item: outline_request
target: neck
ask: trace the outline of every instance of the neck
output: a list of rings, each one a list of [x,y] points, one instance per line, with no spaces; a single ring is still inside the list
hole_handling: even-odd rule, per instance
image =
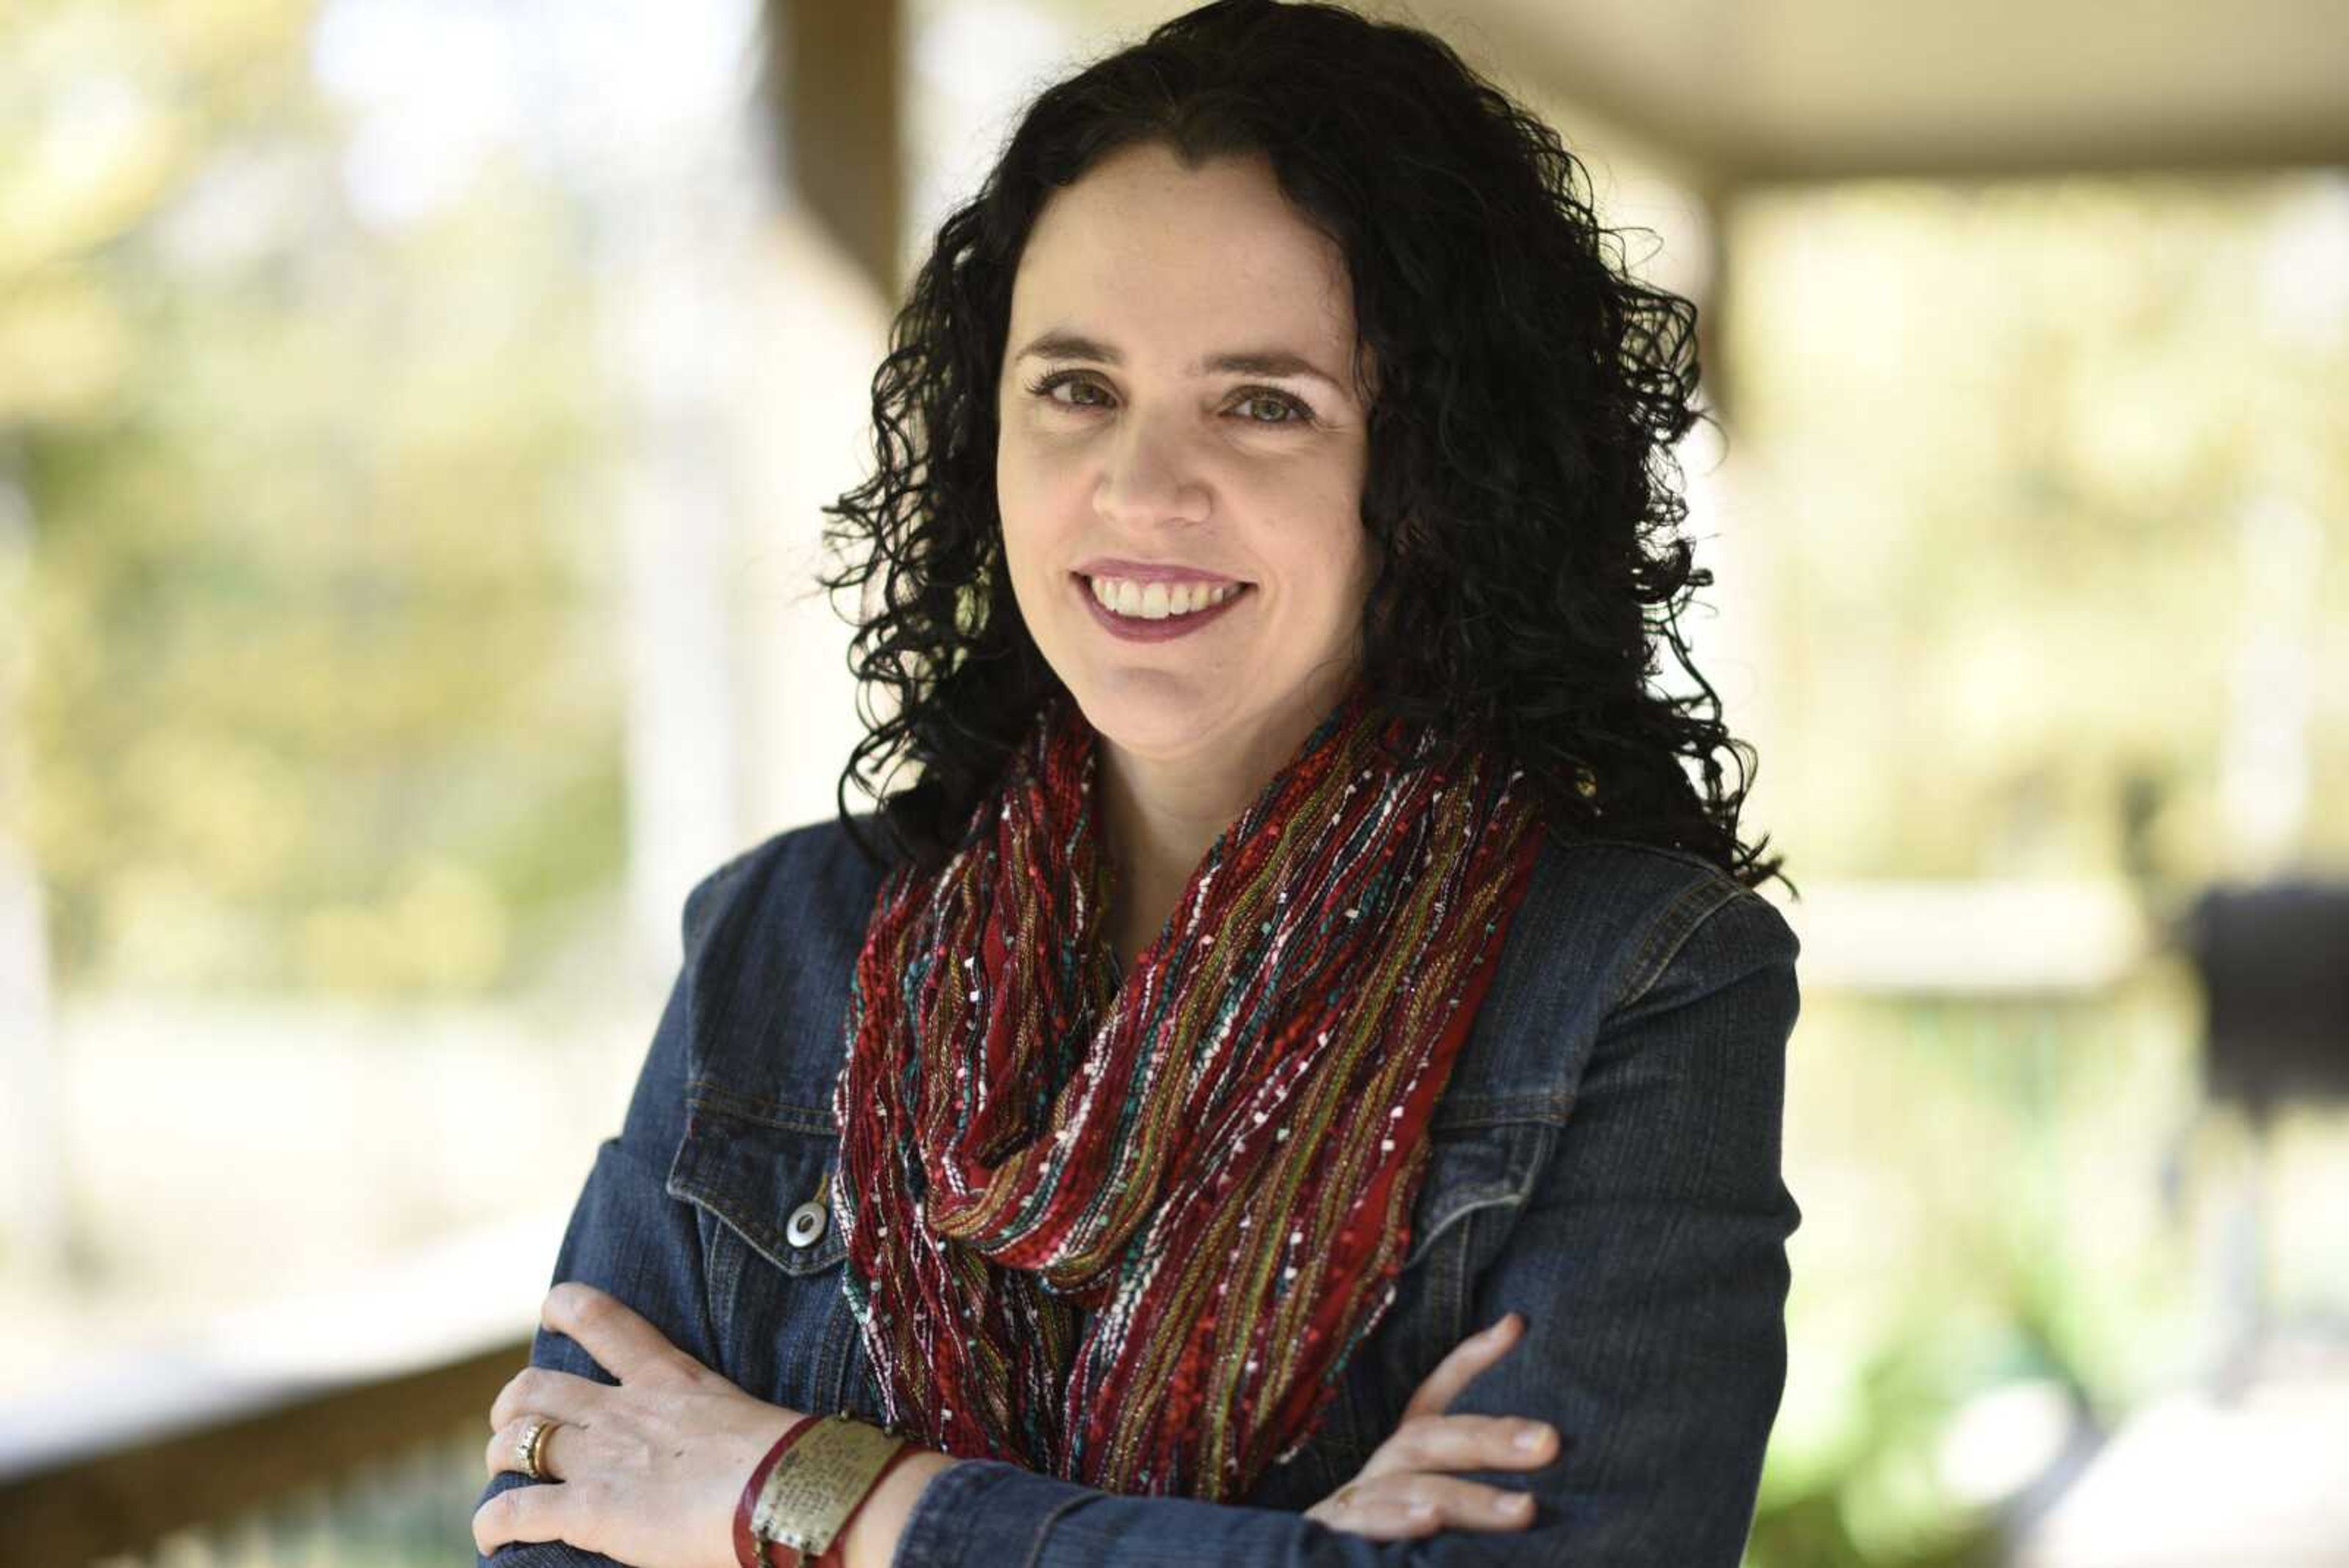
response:
[[[1216,838],[1250,805],[1279,769],[1291,761],[1331,705],[1324,702],[1278,726],[1268,726],[1244,741],[1172,757],[1140,755],[1103,734],[1099,744],[1098,784],[1103,843],[1116,874],[1118,892],[1108,914],[1111,940],[1122,966],[1127,968],[1157,934]]]
[[[1124,753],[1103,739],[1100,771],[1104,842],[1115,870],[1117,893],[1109,913],[1112,943],[1123,968],[1154,938],[1213,842],[1247,805],[1262,782],[1247,784],[1228,771],[1171,766]]]

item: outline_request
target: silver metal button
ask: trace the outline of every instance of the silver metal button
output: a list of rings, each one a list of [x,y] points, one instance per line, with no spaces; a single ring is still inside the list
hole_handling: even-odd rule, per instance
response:
[[[786,1231],[787,1240],[793,1247],[805,1248],[815,1244],[825,1234],[829,1220],[828,1210],[822,1204],[812,1200],[802,1204],[793,1210],[788,1219]]]

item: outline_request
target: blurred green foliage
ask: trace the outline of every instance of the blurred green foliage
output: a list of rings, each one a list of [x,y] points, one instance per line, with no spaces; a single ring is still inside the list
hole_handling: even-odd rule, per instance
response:
[[[2193,991],[2172,960],[2148,967],[2114,992],[2076,998],[1924,999],[1826,994],[1807,997],[1790,1059],[1786,1179],[1806,1216],[1791,1243],[1790,1375],[1764,1480],[1749,1561],[1756,1568],[1940,1568],[1998,1561],[2005,1498],[1971,1497],[1950,1447],[1956,1420],[1972,1400],[2024,1384],[2061,1390],[2085,1428],[2110,1428],[2143,1400],[2194,1372],[2202,1325],[2190,1225],[2171,1209],[2161,1179],[2192,1119],[2199,1091]]]
[[[1743,202],[1730,229],[1729,399],[1740,507],[1758,569],[1768,725],[1754,804],[1796,876],[2103,875],[2125,869],[2127,797],[2141,781],[2154,799],[2143,848],[2165,876],[2187,881],[2231,871],[2217,788],[2235,663],[2268,607],[2246,604],[2240,523],[2246,508],[2280,501],[2324,531],[2315,634],[2302,651],[2312,671],[2349,663],[2349,192],[2337,174],[2223,181],[2078,179],[1984,185],[1868,184],[1769,193]],[[2320,679],[2312,724],[2309,855],[2349,862],[2349,693]]]
[[[22,493],[34,554],[20,620],[28,787],[7,804],[47,884],[57,968],[67,981],[461,994],[512,978],[565,900],[609,881],[622,849],[616,681],[603,630],[608,593],[592,435],[598,412],[579,217],[566,195],[515,156],[486,156],[452,198],[398,224],[368,220],[347,194],[348,129],[308,78],[310,5],[283,0],[94,0],[12,8],[0,54],[0,485]]]

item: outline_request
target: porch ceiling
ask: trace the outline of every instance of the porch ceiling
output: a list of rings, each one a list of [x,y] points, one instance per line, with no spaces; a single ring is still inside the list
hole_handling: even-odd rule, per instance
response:
[[[2115,170],[2204,171],[2349,163],[2349,5],[2340,0],[1970,0],[1954,5],[1910,0],[1454,0],[1420,13],[1522,81],[1589,112],[1713,188],[1878,175],[1981,176]]]

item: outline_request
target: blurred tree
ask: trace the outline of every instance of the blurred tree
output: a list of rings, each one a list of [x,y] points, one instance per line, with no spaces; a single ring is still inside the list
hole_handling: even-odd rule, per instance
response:
[[[621,851],[616,678],[597,629],[606,576],[591,441],[596,415],[589,301],[572,202],[515,148],[492,148],[433,201],[390,219],[354,200],[355,133],[311,78],[313,7],[301,0],[89,0],[10,6],[0,57],[0,450],[32,516],[34,560],[20,624],[33,673],[23,712],[29,785],[9,808],[47,882],[57,966],[69,981],[467,992],[509,979],[563,901],[612,877]]]
[[[2337,234],[2298,244],[2308,213],[2349,207],[2339,179],[2300,174],[2230,182],[2077,180],[1974,187],[1874,184],[1754,197],[1736,221],[1735,437],[1758,535],[1771,555],[1773,725],[1754,799],[1799,868],[1828,876],[2100,875],[2147,863],[2191,879],[2231,871],[2217,793],[2232,672],[2246,635],[2240,526],[2246,509],[2280,497],[2331,530],[2321,569],[2337,579],[2349,551],[2349,345],[2340,289],[2322,286],[2349,249]],[[2339,801],[2349,784],[2349,711],[2337,690],[2315,717],[2311,800]],[[2316,669],[2349,651],[2349,594],[2332,592],[2305,659]],[[2304,835],[2310,855],[2349,860],[2349,817],[2319,805]],[[2157,810],[2135,780],[2162,778]]]

